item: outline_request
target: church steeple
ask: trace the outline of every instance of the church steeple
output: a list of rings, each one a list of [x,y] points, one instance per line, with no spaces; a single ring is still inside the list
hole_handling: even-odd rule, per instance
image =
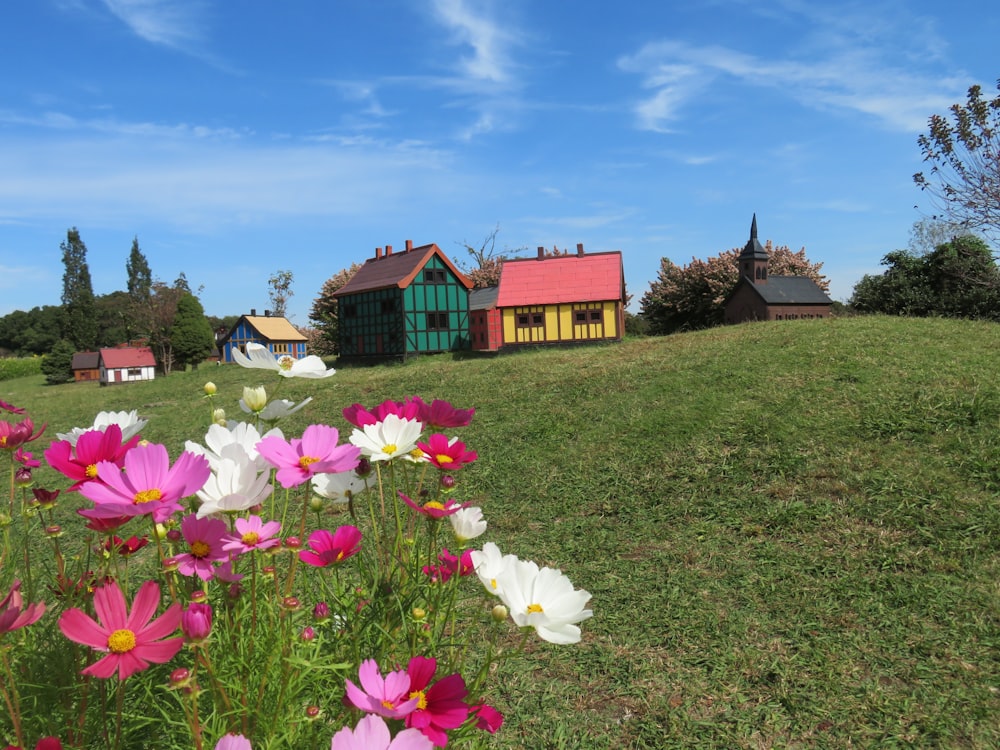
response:
[[[766,251],[758,240],[756,215],[754,212],[750,233],[750,238],[738,258],[739,269],[741,276],[745,276],[755,284],[765,284],[767,279],[767,269],[769,257]]]

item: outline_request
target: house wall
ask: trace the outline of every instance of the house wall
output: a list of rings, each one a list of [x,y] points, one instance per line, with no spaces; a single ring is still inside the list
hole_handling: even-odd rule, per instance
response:
[[[590,340],[615,340],[621,338],[621,319],[620,304],[615,300],[596,303],[580,303],[502,308],[503,345],[592,341]]]
[[[503,341],[503,333],[501,313],[496,307],[486,310],[479,310],[471,311],[469,315],[470,323],[470,337],[472,349],[483,351],[495,351],[500,347]]]
[[[80,369],[78,370],[74,370],[74,382],[82,382],[99,380],[100,376],[100,369]]]
[[[338,318],[341,356],[393,356],[404,354],[402,296],[398,288],[389,288],[344,296],[338,299]]]
[[[233,362],[232,352],[234,348],[246,354],[246,343],[255,343],[266,346],[274,356],[288,355],[295,359],[300,359],[306,356],[306,341],[292,341],[268,340],[260,335],[247,320],[240,320],[223,347],[223,359],[227,362]]]
[[[106,368],[102,365],[100,369],[100,381],[102,385],[110,385],[128,382],[135,382],[155,379],[155,367],[151,366],[147,366],[128,368]]]
[[[737,323],[749,321],[765,321],[822,318],[831,317],[831,308],[829,304],[783,305],[766,305],[747,283],[738,288],[730,299],[725,309],[725,323]]]

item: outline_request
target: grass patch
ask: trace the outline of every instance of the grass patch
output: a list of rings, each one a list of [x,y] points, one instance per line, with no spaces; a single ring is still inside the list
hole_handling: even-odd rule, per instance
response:
[[[288,381],[281,397],[314,399],[286,431],[322,421],[347,431],[340,409],[415,394],[478,410],[462,438],[481,455],[465,480],[490,522],[490,537],[505,551],[564,568],[575,584],[592,592],[594,615],[578,648],[531,643],[527,658],[513,661],[498,705],[508,719],[494,746],[516,748],[767,748],[916,747],[991,748],[1000,744],[1000,525],[998,448],[1000,326],[966,321],[855,318],[747,325],[601,347],[531,351],[491,358],[438,356],[378,367],[344,368],[328,381]],[[210,378],[232,419],[243,385],[257,385],[254,372],[223,365],[126,386],[102,388],[90,383],[45,387],[39,375],[1,383],[0,397],[49,422],[48,435],[90,422],[99,409],[136,409],[151,421],[143,435],[176,453],[209,422],[200,386]]]

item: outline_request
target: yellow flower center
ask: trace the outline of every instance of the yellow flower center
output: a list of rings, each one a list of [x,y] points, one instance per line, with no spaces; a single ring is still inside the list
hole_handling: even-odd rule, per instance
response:
[[[495,578],[492,578],[490,581],[491,586],[494,590],[497,589],[497,582]]]
[[[543,606],[537,603],[532,603],[527,608],[527,614],[538,613],[544,613]]]
[[[259,540],[259,535],[255,532],[251,531],[243,534],[241,538],[242,543],[247,546],[252,546],[256,545]]]
[[[113,653],[120,654],[129,652],[136,647],[136,639],[133,631],[126,629],[121,629],[113,631],[108,638],[108,649]]]
[[[8,440],[7,436],[0,436],[0,447],[6,447]]]
[[[383,453],[391,455],[397,451],[397,447],[396,444],[385,444],[382,450]]]
[[[88,478],[93,479],[97,477],[98,473],[96,464],[91,464],[86,467],[85,474]]]
[[[140,504],[152,501],[157,501],[161,499],[162,495],[161,491],[156,488],[141,491],[136,494],[134,500],[136,504]]]
[[[386,700],[382,700],[381,704],[385,709],[391,710],[395,709],[395,705],[390,701]]]
[[[437,501],[428,501],[423,507],[427,509],[445,510],[445,506],[441,503]]]
[[[455,460],[451,456],[444,454],[437,454],[436,457],[436,462],[439,464],[446,464],[451,463]]]
[[[198,540],[190,544],[191,554],[195,557],[200,558],[204,558],[210,553],[211,549],[210,545],[204,541]]]
[[[414,691],[409,694],[409,699],[417,698],[418,702],[416,708],[418,710],[425,710],[427,706],[427,700],[424,691]]]
[[[290,357],[286,355],[279,358],[278,362],[279,366],[282,370],[289,371],[292,367],[295,361]]]
[[[309,456],[302,456],[299,460],[299,466],[303,469],[307,469],[311,465],[321,460],[317,457]]]

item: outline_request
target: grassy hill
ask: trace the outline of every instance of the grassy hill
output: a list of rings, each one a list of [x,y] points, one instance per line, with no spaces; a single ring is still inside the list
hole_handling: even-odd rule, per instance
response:
[[[746,325],[600,347],[525,352],[492,358],[438,356],[371,368],[345,368],[326,381],[286,381],[280,396],[315,399],[289,427],[292,432],[318,420],[347,431],[341,408],[418,394],[478,410],[462,437],[481,456],[464,481],[491,524],[487,536],[505,551],[561,568],[594,598],[581,645],[569,648],[530,642],[526,658],[514,661],[497,703],[508,719],[496,747],[770,748],[909,747],[987,748],[1000,746],[1000,458],[996,431],[1000,423],[1000,325],[962,321],[857,318]],[[99,409],[136,409],[151,420],[143,435],[178,452],[185,438],[200,437],[209,417],[200,387],[209,378],[219,385],[218,403],[235,419],[242,385],[274,384],[259,371],[214,366],[152,382],[104,389],[88,383],[44,388],[39,377],[0,382],[0,399],[28,407],[50,434],[90,422]]]

